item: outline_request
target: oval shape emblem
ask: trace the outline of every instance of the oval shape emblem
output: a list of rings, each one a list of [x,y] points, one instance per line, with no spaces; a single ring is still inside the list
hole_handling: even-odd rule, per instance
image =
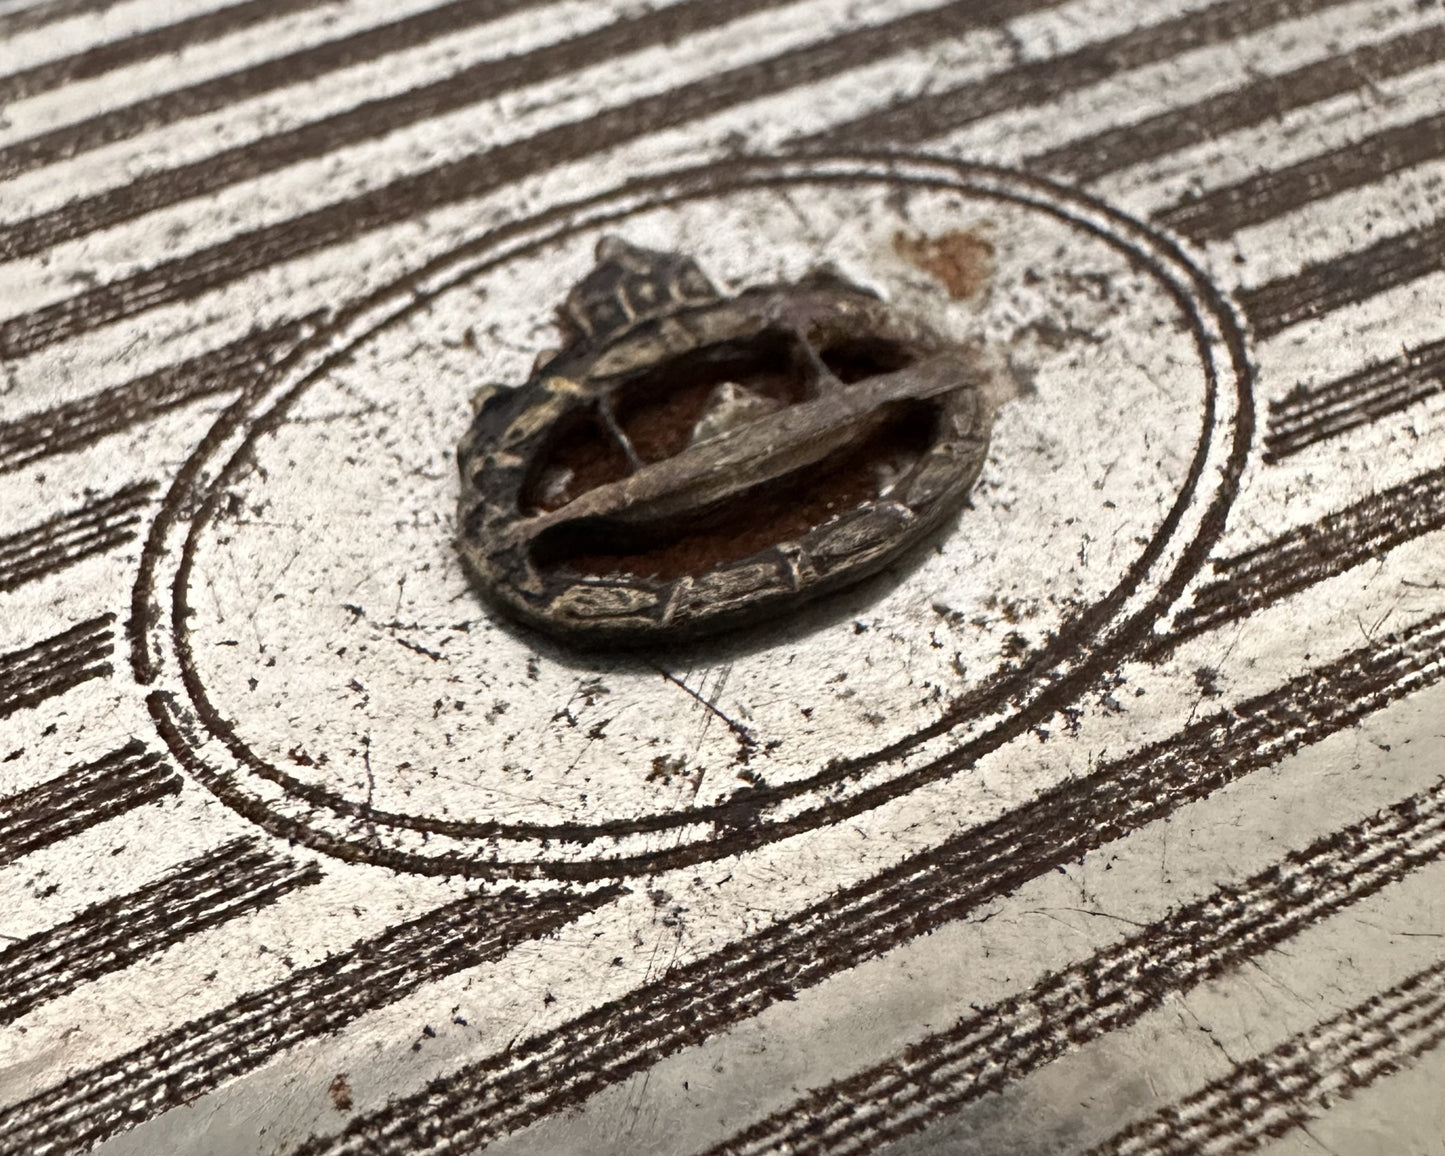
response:
[[[488,388],[478,394],[475,420],[457,450],[462,487],[458,521],[461,554],[485,593],[513,617],[572,642],[634,645],[691,638],[762,620],[874,573],[942,524],[964,501],[985,460],[994,410],[1012,391],[1004,364],[978,344],[958,345],[835,273],[818,271],[793,284],[760,286],[727,299],[685,255],[649,251],[608,236],[598,244],[598,265],[573,289],[560,313],[569,344],[543,358],[520,389]]]

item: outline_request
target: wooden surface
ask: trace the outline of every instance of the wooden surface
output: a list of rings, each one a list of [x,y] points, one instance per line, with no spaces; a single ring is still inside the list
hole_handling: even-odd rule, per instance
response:
[[[765,1153],[1445,1153],[1445,502],[1445,12],[1434,0],[887,0],[401,0],[54,0],[0,9],[0,1153]],[[494,619],[470,588],[454,548],[455,452],[479,385],[521,382],[558,336],[554,313],[606,234],[692,257],[729,294],[830,266],[960,341],[984,341],[1024,388],[1001,411],[970,509],[886,573],[775,626],[681,651],[579,654]]]

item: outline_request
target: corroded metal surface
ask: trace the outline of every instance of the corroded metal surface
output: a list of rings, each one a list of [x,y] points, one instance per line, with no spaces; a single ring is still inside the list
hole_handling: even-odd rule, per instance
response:
[[[940,526],[966,496],[982,467],[994,410],[1014,393],[1005,366],[979,349],[957,346],[840,277],[812,273],[796,284],[754,289],[724,300],[686,258],[641,250],[608,236],[598,246],[599,265],[570,294],[564,316],[576,335],[569,346],[548,355],[526,384],[515,390],[487,388],[473,401],[478,413],[457,452],[462,492],[457,518],[460,550],[486,594],[521,621],[582,644],[664,646],[775,617],[875,573]]]

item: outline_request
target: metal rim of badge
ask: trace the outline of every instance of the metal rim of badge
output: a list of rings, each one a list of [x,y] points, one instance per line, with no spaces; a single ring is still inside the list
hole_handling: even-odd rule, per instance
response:
[[[939,526],[965,498],[985,461],[994,395],[1005,395],[1003,361],[979,348],[955,347],[925,325],[834,274],[818,271],[796,284],[754,288],[724,299],[690,258],[642,250],[608,235],[598,245],[599,264],[571,293],[566,310],[575,337],[566,349],[546,352],[526,384],[480,390],[476,418],[459,445],[458,547],[490,601],[526,624],[581,645],[666,645],[762,621],[873,574]],[[554,502],[538,492],[548,463],[568,444],[601,476],[572,494],[574,470],[561,471]],[[589,544],[610,552],[598,573],[582,573],[567,563]],[[818,500],[820,488],[855,490],[853,502]],[[789,526],[769,536],[768,507]],[[671,560],[680,573],[649,573]]]
[[[490,232],[341,312],[275,369],[262,386],[227,409],[177,475],[145,546],[132,601],[132,668],[159,733],[181,766],[227,805],[268,831],[340,858],[422,873],[522,880],[590,880],[646,873],[727,855],[861,812],[950,773],[1073,701],[1105,669],[1162,627],[1222,528],[1248,455],[1253,431],[1252,372],[1242,326],[1222,293],[1172,241],[1087,194],[1012,170],[929,158],[851,155],[725,162],[643,180]],[[611,823],[510,824],[493,819],[448,819],[383,812],[296,777],[250,750],[210,700],[189,651],[186,592],[196,542],[233,480],[246,471],[253,441],[285,421],[290,405],[360,344],[469,278],[577,233],[615,231],[620,222],[649,209],[767,187],[810,184],[891,186],[952,191],[1034,209],[1099,238],[1153,277],[1187,320],[1208,388],[1189,475],[1159,528],[1118,585],[1076,620],[1075,629],[1013,677],[994,681],[939,723],[876,754],[831,762],[800,782],[741,791],[722,805],[690,811],[666,811]],[[957,740],[946,757],[908,758],[940,734]]]

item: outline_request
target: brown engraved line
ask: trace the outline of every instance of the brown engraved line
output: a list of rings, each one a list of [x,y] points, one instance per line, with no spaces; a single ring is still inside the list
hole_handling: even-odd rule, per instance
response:
[[[1228,42],[1285,21],[1338,6],[1346,0],[1231,0],[1114,37],[1059,56],[1035,61],[946,90],[908,99],[800,140],[806,146],[900,148],[929,141],[1004,111],[1046,103],[1070,92],[1100,83],[1121,73],[1153,64],[1201,47]]]
[[[0,77],[0,103],[10,103],[75,82],[94,78],[112,70],[176,53],[186,47],[222,37],[262,22],[314,7],[319,0],[247,0],[168,25],[148,30],[14,73]]]
[[[721,804],[692,811],[692,820],[716,823],[719,837],[643,854],[561,864],[507,863],[503,870],[587,881],[701,861],[838,821],[967,768],[991,751],[1048,720],[1111,670],[1118,655],[1135,652],[1147,638],[1150,622],[1176,603],[1218,539],[1245,464],[1254,424],[1253,377],[1242,330],[1217,290],[1172,242],[1156,236],[1161,256],[1147,256],[1070,211],[1048,205],[1035,206],[1099,236],[1154,272],[1185,318],[1211,385],[1195,454],[1174,502],[1117,585],[1034,651],[955,702],[932,724],[879,750],[827,764],[807,780],[780,787],[754,787]],[[298,779],[252,752],[208,699],[186,639],[187,595],[194,551],[232,472],[245,470],[249,444],[286,420],[287,409],[341,352],[333,352],[292,385],[248,433],[221,473],[199,488],[211,448],[227,441],[246,419],[245,399],[235,402],[207,433],[200,451],[185,463],[153,522],[133,591],[129,627],[133,671],[142,684],[154,683],[158,667],[146,640],[162,612],[154,577],[167,528],[184,513],[191,522],[169,590],[181,679],[203,727],[224,741],[244,765],[304,802],[360,820],[477,840],[530,838],[586,841],[671,828],[677,820],[663,811],[601,823],[512,824],[496,819],[421,818],[383,811]],[[247,795],[189,751],[172,691],[157,691],[146,697],[156,726],[185,767],[230,805],[276,836],[296,840],[327,854],[437,873],[492,873],[493,866],[467,851],[418,860],[396,850],[363,852],[359,844],[278,814]],[[1213,315],[1223,338],[1236,405],[1227,458],[1196,532],[1152,598],[1099,649],[1094,644],[1175,534],[1206,472],[1208,449],[1218,415],[1212,389],[1219,372],[1203,312]],[[1067,659],[1071,670],[995,727],[911,772],[764,825],[758,813],[785,798],[849,779],[959,725],[962,719],[1029,698],[1040,673]],[[627,187],[636,196],[661,187],[686,198],[760,186],[758,162],[731,160],[680,173],[640,178]],[[488,252],[518,230],[531,230],[548,221],[569,220],[582,208],[612,203],[612,192],[556,208],[539,218],[497,227],[421,267],[398,284],[415,285],[465,254]],[[1092,207],[1132,231],[1141,226],[1099,202]],[[1188,287],[1172,282],[1164,269],[1172,261],[1188,271]],[[1009,173],[1051,196],[1063,191],[1045,181]],[[371,307],[362,299],[348,305],[338,319]],[[427,296],[417,296],[395,319],[422,305]],[[836,178],[849,185],[858,178],[842,173]],[[376,302],[395,291],[377,289]]]
[[[706,1156],[740,1156],[779,1151],[806,1156],[868,1154],[1112,1031],[1132,1025],[1172,995],[1187,992],[1445,855],[1445,782],[1319,840],[1239,884],[1228,884],[1077,964],[1045,976],[1029,990],[977,1011],[867,1070],[821,1088],[712,1149]],[[1196,1152],[1192,1146],[1148,1151]]]
[[[303,865],[273,855],[260,840],[242,838],[193,859],[145,887],[89,907],[62,924],[19,941],[0,952],[0,1025],[11,1023],[34,1008],[109,973],[113,973],[227,921],[258,910],[301,887],[318,882],[323,875],[315,863]]]
[[[315,965],[296,970],[275,986],[244,995],[225,1007],[187,1023],[122,1056],[76,1074],[0,1112],[0,1153],[85,1150],[117,1133],[189,1101],[266,1063],[270,1058],[306,1040],[339,1030],[364,1014],[399,1001],[423,985],[501,957],[517,943],[544,936],[623,893],[621,888],[608,888],[533,901],[479,893],[393,927]]]
[[[309,82],[335,71],[372,61],[543,3],[545,0],[455,0],[446,4],[200,82],[128,104],[0,148],[0,178],[7,178],[186,119],[200,116],[269,92]]]
[[[112,674],[112,666],[109,659],[113,651],[115,614],[109,613],[80,624],[37,644],[0,656],[0,720],[22,709],[33,707],[90,679]]]
[[[543,1035],[459,1071],[354,1122],[341,1135],[315,1139],[299,1150],[306,1156],[347,1153],[464,1152],[566,1108],[831,976],[968,913],[1096,849],[1359,721],[1392,701],[1445,678],[1445,615],[1372,647],[1363,648],[1254,699],[1196,722],[1177,735],[1045,792],[1038,799],[744,939]]]
[[[1236,1065],[1229,1073],[1194,1094],[1122,1130],[1106,1142],[1090,1150],[1087,1156],[1190,1156],[1206,1150],[1214,1156],[1232,1156],[1253,1151],[1324,1113],[1337,1099],[1347,1099],[1379,1079],[1407,1067],[1445,1041],[1445,964],[1444,960],[1307,1031],[1298,1034],[1270,1052]]]
[[[1263,77],[1212,97],[1036,154],[1025,163],[1032,169],[1047,171],[1085,182],[1216,139],[1228,133],[1260,124],[1283,114],[1429,66],[1445,56],[1445,25],[1435,25],[1371,44],[1273,76]]]
[[[910,14],[689,83],[397,180],[387,185],[273,225],[262,227],[0,323],[0,357],[18,357],[167,303],[185,301],[257,271],[507,185],[534,173],[575,161],[733,107],[828,78],[892,54],[923,47],[978,26],[1051,5],[1055,0],[960,0],[938,8]]]
[[[27,583],[57,572],[84,559],[109,551],[133,539],[141,517],[140,511],[151,499],[157,483],[146,481],[131,484],[108,496],[91,500],[81,507],[55,516],[27,529],[0,539],[0,592],[9,592]]]
[[[1154,214],[1154,223],[1201,242],[1225,238],[1242,229],[1281,216],[1308,203],[1379,181],[1391,174],[1445,156],[1445,114],[1437,114],[1385,130],[1333,150],[1278,169],[1262,171],[1239,182],[1186,200]]]
[[[205,157],[192,163],[149,173],[123,186],[69,202],[55,209],[0,228],[0,259],[16,259],[155,211],[366,140],[376,139],[406,126],[650,46],[669,43],[776,5],[781,0],[689,0],[530,52],[477,63],[448,78],[392,96],[365,102],[345,111]]]
[[[8,38],[71,17],[104,11],[114,5],[118,0],[45,0],[8,13],[0,14],[0,37]]]
[[[10,863],[30,852],[51,845],[105,821],[180,791],[181,777],[168,767],[158,754],[147,752],[140,740],[136,740],[98,760],[76,766],[54,778],[0,801],[0,864]]]
[[[1445,390],[1445,339],[1403,351],[1399,356],[1315,387],[1297,387],[1282,399],[1272,400],[1263,456],[1266,463],[1276,463],[1312,445],[1406,409],[1424,399]]]
[[[234,342],[81,399],[0,424],[0,475],[51,456],[78,450],[200,398],[244,388],[263,376],[267,369],[307,334],[313,318],[306,318],[255,331]]]
[[[1170,632],[1154,641],[1149,656],[1158,657],[1182,641],[1246,617],[1285,598],[1368,561],[1378,559],[1391,550],[1425,534],[1445,528],[1445,467],[1424,473],[1314,522],[1297,528],[1261,546],[1213,564],[1220,578],[1197,591],[1192,605],[1177,617]]]
[[[1315,318],[1426,276],[1445,267],[1445,218],[1383,239],[1363,249],[1350,252],[1310,265],[1301,271],[1234,294],[1258,338],[1268,338],[1297,323]]]

